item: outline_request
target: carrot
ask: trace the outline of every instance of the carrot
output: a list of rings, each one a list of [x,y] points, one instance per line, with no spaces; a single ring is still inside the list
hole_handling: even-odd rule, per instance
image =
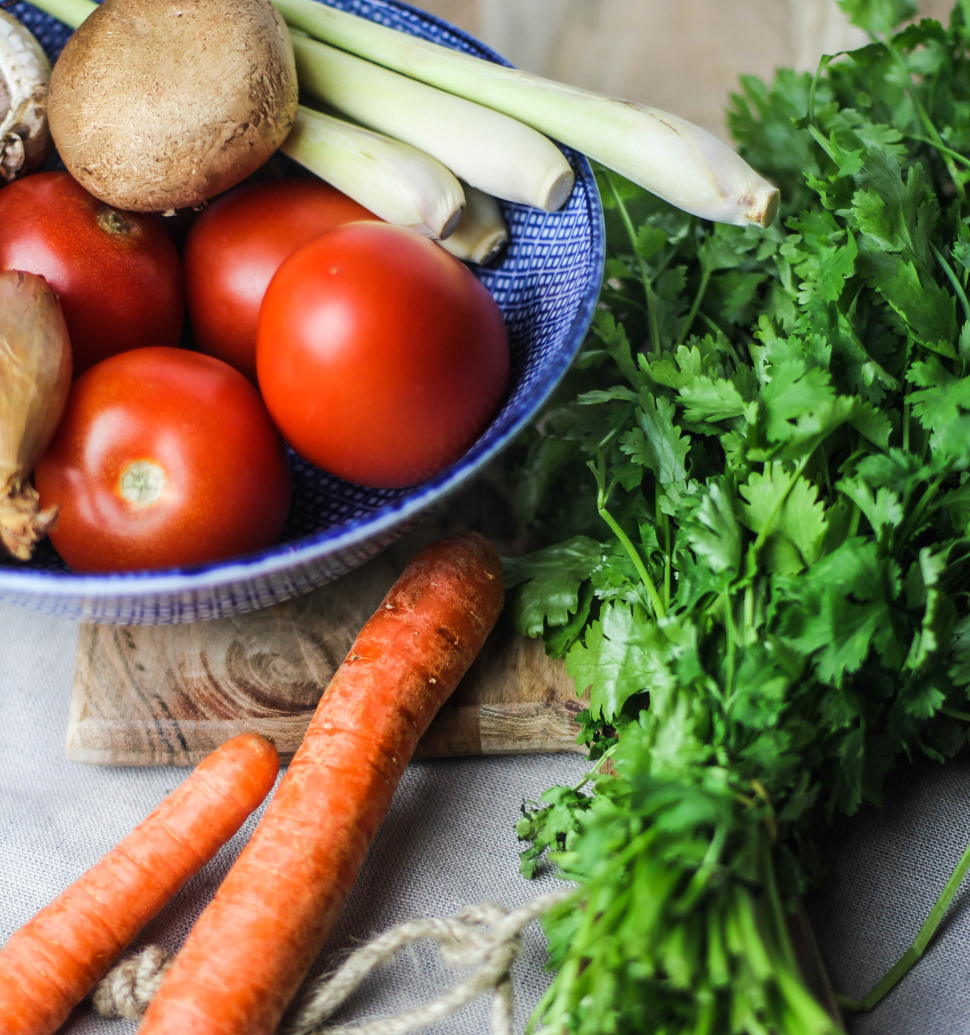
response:
[[[48,906],[12,935],[0,952],[0,1031],[5,1035],[52,1035],[142,928],[238,829],[271,789],[278,771],[278,756],[272,743],[260,735],[244,734],[231,739],[207,757],[181,786],[171,793],[150,816]]]
[[[190,934],[142,1020],[141,1035],[271,1035],[329,933],[390,804],[396,786],[423,732],[476,656],[500,613],[503,597],[502,571],[496,551],[484,537],[473,533],[439,541],[419,552],[362,630],[324,694],[302,744],[252,838]]]

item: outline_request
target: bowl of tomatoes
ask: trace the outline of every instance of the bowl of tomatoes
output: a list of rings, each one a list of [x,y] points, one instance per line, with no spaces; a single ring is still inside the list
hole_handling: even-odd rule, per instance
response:
[[[414,485],[373,487],[342,478],[290,450],[291,496],[283,528],[274,545],[213,562],[109,572],[75,570],[45,541],[28,562],[0,561],[0,599],[39,611],[81,620],[125,624],[156,624],[216,618],[281,602],[337,578],[373,557],[492,461],[535,417],[575,359],[593,316],[601,282],[605,251],[602,212],[592,170],[582,155],[563,149],[577,179],[571,197],[561,210],[550,213],[520,205],[501,203],[511,240],[500,262],[470,269],[500,309],[507,334],[510,358],[507,391],[490,422],[458,459]],[[361,7],[352,0],[336,0],[333,5],[469,54],[504,63],[498,55],[461,30],[396,0],[381,0]],[[381,453],[421,437],[419,413],[445,410],[465,387],[438,385],[433,395],[416,400],[414,422],[402,415],[375,447],[374,470],[381,470]],[[70,29],[22,2],[10,10],[34,32],[53,61],[69,37]],[[207,424],[208,440],[244,456],[254,448],[243,433],[230,434],[225,420]],[[158,424],[165,399],[159,394],[143,393],[144,425]],[[145,470],[132,481],[132,492],[152,492],[152,471]],[[362,392],[360,380],[347,379],[341,390],[351,395]],[[238,505],[239,521],[250,519],[254,505]],[[339,395],[332,397],[335,411],[343,404]]]

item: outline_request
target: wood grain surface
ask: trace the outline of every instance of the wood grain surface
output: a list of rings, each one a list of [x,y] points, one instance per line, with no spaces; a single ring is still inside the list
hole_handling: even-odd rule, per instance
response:
[[[515,526],[499,493],[481,481],[373,561],[337,581],[287,603],[240,616],[186,625],[145,627],[81,626],[67,737],[67,756],[74,762],[114,765],[193,765],[221,743],[240,732],[253,730],[271,737],[285,760],[297,749],[319,699],[357,633],[411,557],[424,543],[458,528],[477,528],[508,552]],[[483,651],[420,743],[418,757],[577,750],[575,716],[584,706],[562,664],[546,657],[540,643],[519,636],[504,617],[490,636]]]

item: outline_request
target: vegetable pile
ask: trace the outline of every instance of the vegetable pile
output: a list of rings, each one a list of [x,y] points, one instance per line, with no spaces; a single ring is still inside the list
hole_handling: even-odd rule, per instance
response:
[[[796,898],[819,876],[816,830],[836,813],[853,814],[864,800],[878,803],[885,775],[901,760],[921,753],[942,762],[965,745],[970,677],[970,375],[970,132],[970,4],[957,5],[949,30],[932,20],[892,30],[915,10],[904,0],[840,0],[843,9],[874,38],[871,46],[823,64],[816,78],[782,70],[771,85],[745,78],[727,118],[744,155],[782,187],[783,219],[767,232],[708,225],[674,211],[612,173],[600,173],[613,247],[593,336],[555,405],[536,426],[521,468],[521,508],[555,545],[507,566],[517,627],[542,639],[589,694],[581,740],[616,769],[592,776],[596,792],[554,787],[519,823],[525,874],[533,874],[548,849],[564,874],[580,883],[579,897],[546,921],[557,977],[538,1014],[555,1032],[828,1033],[835,1025],[809,995],[798,975],[787,925]]]
[[[218,350],[263,388],[267,407],[227,364],[165,348],[125,351],[96,365],[79,381],[52,452],[38,463],[38,484],[79,485],[86,440],[111,444],[99,476],[126,499],[127,538],[103,552],[97,527],[61,532],[96,557],[71,562],[96,568],[185,563],[186,555],[135,553],[132,542],[199,545],[203,534],[153,525],[165,488],[259,530],[207,529],[213,544],[187,560],[256,548],[279,533],[289,492],[276,427],[308,458],[371,485],[411,484],[459,456],[494,412],[509,376],[505,330],[474,276],[414,233],[460,240],[466,180],[477,226],[458,255],[486,256],[503,236],[494,196],[554,209],[570,191],[571,174],[546,132],[606,163],[599,174],[613,245],[591,344],[522,448],[521,509],[554,546],[508,564],[512,613],[521,632],[541,637],[588,694],[581,740],[604,766],[579,788],[555,788],[520,821],[526,875],[551,856],[580,889],[546,924],[558,975],[538,1014],[552,1032],[830,1033],[835,1024],[802,984],[787,925],[795,902],[819,875],[815,833],[827,819],[879,799],[883,779],[899,759],[921,753],[942,761],[964,746],[970,714],[970,299],[970,3],[960,0],[948,30],[932,20],[894,30],[914,10],[907,0],[839,0],[873,44],[822,66],[817,77],[781,72],[771,86],[746,78],[728,118],[744,156],[782,188],[783,219],[770,228],[779,191],[715,139],[667,115],[541,81],[432,46],[309,0],[277,0],[295,35],[295,69],[308,93],[364,126],[301,106],[282,150],[341,188],[378,219],[308,235],[288,207],[257,246],[242,232],[223,278],[205,229],[246,221],[246,193],[218,202],[191,232],[189,297]],[[494,557],[478,555],[482,625],[454,636],[453,651],[416,671],[401,637],[449,635],[436,616],[442,592],[390,597],[344,664],[274,808],[170,976],[146,1024],[160,1030],[209,1010],[238,1029],[271,1031],[326,933],[421,727],[478,648],[499,606]],[[218,375],[258,424],[269,476],[237,497],[183,486],[138,437],[117,448],[83,404],[113,372],[134,370],[142,388],[163,351]],[[414,332],[404,316],[418,310],[425,353],[402,383],[366,385],[382,412],[327,394],[357,392],[362,381],[341,354],[337,382],[315,330],[340,311],[341,332],[326,338],[329,363],[348,340],[369,372],[382,365],[359,344]],[[476,369],[460,369],[437,393],[475,416],[469,428],[404,427],[415,388],[441,373],[470,328],[486,331]],[[335,740],[356,767],[335,838],[307,837],[330,769],[312,753]],[[238,988],[212,972],[211,941],[249,958],[261,916],[293,952],[233,968]],[[127,249],[135,222],[92,198],[88,215]],[[246,167],[174,183],[195,203],[246,174]],[[259,284],[240,322],[231,274],[246,254]],[[391,289],[406,269],[436,285],[423,308]],[[68,286],[61,295],[78,365],[88,365],[74,305]],[[153,210],[177,198],[135,185],[125,204]],[[380,699],[375,658],[393,669],[396,699]],[[77,37],[83,43],[127,0],[110,0]],[[17,494],[38,455],[3,474]],[[181,323],[181,282],[168,311],[170,337]],[[420,682],[420,722],[401,718]],[[82,23],[94,4],[57,0]],[[357,451],[352,464],[337,456],[349,428]],[[62,399],[65,366],[58,358],[50,392]],[[511,160],[493,164],[494,140],[504,140]],[[121,374],[105,412],[130,390]],[[213,404],[207,418],[225,425],[229,409]],[[259,878],[268,866],[293,894]],[[438,347],[432,324],[455,325]],[[367,281],[380,256],[386,279]],[[117,500],[80,509],[106,514]]]
[[[309,0],[202,0],[189,11],[174,0],[37,0],[36,6],[76,27],[49,77],[34,68],[36,118],[51,134],[68,172],[28,175],[0,195],[0,267],[44,276],[60,297],[79,382],[66,424],[36,470],[42,508],[62,522],[50,539],[66,562],[76,570],[135,570],[219,560],[271,546],[283,528],[290,489],[274,463],[245,467],[246,434],[199,463],[220,416],[217,402],[183,362],[177,391],[171,366],[131,405],[125,381],[136,367],[112,361],[129,350],[181,345],[186,296],[195,345],[256,383],[262,396],[250,430],[265,457],[278,452],[278,433],[301,458],[340,478],[377,488],[405,488],[426,480],[460,459],[488,426],[508,393],[511,358],[503,317],[491,295],[459,260],[495,259],[509,236],[497,198],[553,212],[566,203],[576,179],[568,160],[547,133],[595,156],[693,214],[741,226],[767,226],[778,207],[779,191],[722,142],[673,115],[556,84],[436,45]],[[257,172],[276,148],[326,181],[248,183],[222,196],[197,220],[186,208],[176,226],[188,230],[184,268],[156,213],[201,205]],[[151,434],[153,396],[167,413],[194,399],[199,419],[160,423],[165,433]],[[12,168],[11,177],[30,171],[34,159]]]

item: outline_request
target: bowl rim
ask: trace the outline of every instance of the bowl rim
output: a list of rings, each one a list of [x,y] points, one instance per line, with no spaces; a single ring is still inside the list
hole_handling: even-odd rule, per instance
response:
[[[595,311],[604,270],[606,246],[604,218],[594,174],[586,156],[569,149],[576,159],[577,185],[584,184],[592,248],[590,267],[595,273],[596,292],[590,290],[573,317],[559,353],[540,390],[524,396],[531,404],[485,449],[480,438],[456,463],[419,486],[419,490],[363,516],[323,531],[239,557],[179,567],[121,572],[87,573],[61,572],[0,566],[0,593],[53,598],[90,598],[109,599],[193,593],[271,577],[312,564],[329,555],[351,550],[424,513],[482,470],[524,430],[549,399],[572,364],[584,340]],[[401,0],[367,0],[364,9],[382,8],[412,15],[425,24],[431,24],[487,56],[489,60],[512,68],[511,63],[465,30]]]

